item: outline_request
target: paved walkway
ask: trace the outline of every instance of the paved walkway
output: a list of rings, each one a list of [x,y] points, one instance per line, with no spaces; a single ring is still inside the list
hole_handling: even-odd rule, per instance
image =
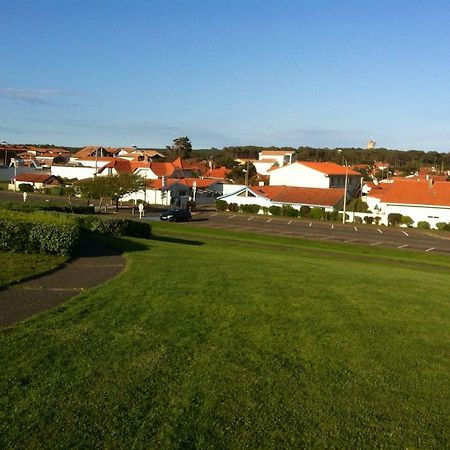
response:
[[[61,268],[45,275],[39,276],[23,283],[18,284],[0,292],[0,327],[11,325],[59,304],[78,294],[85,289],[101,284],[119,274],[125,267],[126,261],[119,250],[107,246],[90,238],[82,242],[76,256]]]

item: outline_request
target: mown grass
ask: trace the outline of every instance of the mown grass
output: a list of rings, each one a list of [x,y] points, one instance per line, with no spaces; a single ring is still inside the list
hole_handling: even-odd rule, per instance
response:
[[[450,371],[450,320],[448,260],[392,250],[373,253],[365,248],[290,240],[157,224],[154,229],[157,238],[151,241],[121,239],[115,242],[128,251],[129,264],[126,271],[117,278],[27,322],[0,333],[0,359],[7,362],[0,373],[0,447],[89,448],[96,447],[119,448],[378,448],[445,448],[449,446],[450,389],[447,376]]]
[[[67,257],[53,255],[37,254],[30,254],[6,252],[0,252],[0,288],[36,275],[50,271],[56,268],[66,261]]]

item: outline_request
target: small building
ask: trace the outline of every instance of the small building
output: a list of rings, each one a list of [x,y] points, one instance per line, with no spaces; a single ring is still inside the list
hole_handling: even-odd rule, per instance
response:
[[[38,190],[51,187],[59,186],[62,184],[61,180],[57,177],[51,174],[33,173],[23,173],[16,176],[14,183],[10,184],[10,188],[15,190],[19,189],[20,185],[25,184],[31,185],[34,189]]]

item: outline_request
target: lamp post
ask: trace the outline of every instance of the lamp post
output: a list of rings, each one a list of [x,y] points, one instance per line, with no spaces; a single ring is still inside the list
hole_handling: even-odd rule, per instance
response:
[[[342,155],[343,160],[345,164],[345,174],[344,191],[344,195],[343,214],[342,223],[345,224],[346,222],[346,206],[347,196],[348,176],[348,163],[344,155]],[[337,151],[341,154],[343,153],[341,149]]]

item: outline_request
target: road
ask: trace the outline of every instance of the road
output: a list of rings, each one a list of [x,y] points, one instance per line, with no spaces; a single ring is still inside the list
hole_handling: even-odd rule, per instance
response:
[[[333,241],[354,244],[364,244],[370,246],[376,246],[436,253],[450,254],[450,233],[437,234],[429,233],[420,230],[392,227],[381,227],[373,225],[360,225],[310,221],[303,219],[292,219],[267,216],[251,216],[239,214],[211,212],[200,212],[194,214],[192,222],[184,224],[188,226],[208,227],[240,231],[250,231],[280,236],[316,240]]]

